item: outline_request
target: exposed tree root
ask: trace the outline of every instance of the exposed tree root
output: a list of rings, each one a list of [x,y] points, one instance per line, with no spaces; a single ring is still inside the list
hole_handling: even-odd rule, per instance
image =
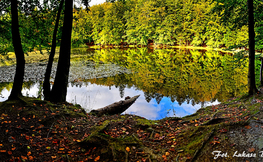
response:
[[[203,148],[204,146],[214,133],[215,131],[215,129],[211,129],[213,130],[208,134],[207,138],[205,138],[200,147],[196,150],[194,155],[192,159],[192,161],[195,161],[197,157]]]

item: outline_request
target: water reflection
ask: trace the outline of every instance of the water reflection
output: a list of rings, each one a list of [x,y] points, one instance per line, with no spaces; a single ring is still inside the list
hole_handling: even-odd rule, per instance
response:
[[[192,114],[201,107],[211,104],[217,104],[241,93],[246,93],[247,89],[247,61],[242,61],[236,62],[232,56],[227,54],[223,55],[217,52],[213,51],[179,50],[174,50],[173,49],[148,51],[146,48],[130,49],[126,50],[116,49],[111,49],[95,50],[93,53],[83,54],[81,58],[76,57],[72,59],[71,69],[75,69],[78,73],[78,77],[68,84],[67,102],[77,103],[88,110],[100,108],[122,99],[126,96],[134,96],[140,94],[140,96],[137,100],[125,113],[134,114],[139,115],[148,119],[159,119],[169,116],[183,116]],[[84,79],[88,77],[80,77],[88,74],[86,73],[88,67],[84,64],[88,61],[93,61],[99,65],[115,63],[133,72],[131,73],[115,74],[108,77],[104,77],[91,79]],[[36,97],[40,95],[40,83],[25,82],[22,94]],[[1,83],[0,88],[0,92],[3,96],[2,101],[6,99],[10,91],[11,83]],[[70,73],[75,73],[74,70]]]
[[[247,69],[248,67],[247,60],[243,61],[244,60],[236,61],[230,54],[224,54],[214,51],[181,50],[165,49],[167,50],[155,50],[149,53],[148,48],[141,48],[137,49],[122,50],[118,49],[104,49],[96,52],[96,53],[90,57],[97,62],[102,62],[106,63],[111,62],[115,62],[135,72],[131,75],[124,74],[121,78],[109,78],[90,80],[88,81],[101,85],[111,85],[112,80],[116,85],[124,84],[128,86],[132,86],[134,85],[145,93],[145,97],[147,101],[154,99],[158,102],[165,96],[176,102],[180,105],[186,102],[193,105],[198,104],[203,104],[206,102],[212,102],[217,100],[221,102],[239,94],[246,93],[247,89]]]
[[[180,105],[176,102],[172,102],[169,97],[162,97],[161,100],[151,99],[151,101],[147,102],[144,92],[140,90],[133,86],[128,88],[125,86],[122,88],[124,93],[125,91],[125,96],[134,96],[140,94],[140,96],[137,100],[129,109],[124,112],[124,114],[135,114],[146,118],[155,120],[165,118],[163,117],[180,116],[184,116],[189,115],[193,113],[202,106],[199,104],[193,106],[188,104],[185,102]],[[115,102],[124,99],[120,93],[120,87],[116,86],[106,86],[98,85],[86,82],[85,84],[78,83],[74,84],[75,83],[69,84],[66,100],[74,104],[79,104],[89,112],[90,110],[103,107]],[[39,83],[28,82],[24,88],[22,92],[24,96],[37,97],[39,94],[39,88],[41,84]],[[0,101],[5,101],[10,93],[10,89],[4,88],[1,92],[2,98],[1,96]],[[219,102],[215,102],[212,104],[216,104]],[[211,104],[209,101],[207,104]]]

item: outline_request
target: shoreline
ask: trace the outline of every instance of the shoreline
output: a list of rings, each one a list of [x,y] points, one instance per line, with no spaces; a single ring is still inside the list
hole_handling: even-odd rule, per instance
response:
[[[238,98],[234,98],[224,103],[199,109],[195,114],[181,118],[177,117],[169,117],[159,120],[148,120],[139,116],[133,115],[115,115],[98,117],[84,113],[81,107],[67,103],[56,104],[38,100],[34,98],[26,98],[21,99],[28,105],[21,108],[21,101],[12,101],[0,102],[0,110],[2,125],[0,128],[2,133],[0,145],[1,149],[0,155],[6,160],[16,157],[27,157],[29,150],[31,155],[36,160],[46,160],[50,159],[55,160],[63,159],[64,155],[70,156],[72,160],[94,161],[95,158],[102,161],[118,159],[129,161],[144,159],[150,161],[165,161],[169,160],[182,162],[191,161],[211,161],[215,160],[226,161],[233,161],[248,160],[259,161],[263,157],[256,154],[262,155],[263,123],[260,121],[263,120],[263,107],[260,106],[263,101],[262,88],[261,93],[255,96],[242,96]],[[24,152],[19,152],[20,145],[22,141],[27,145],[28,149]],[[42,150],[43,154],[39,155],[37,150]],[[21,129],[15,129],[19,123]],[[12,148],[11,143],[19,150]],[[12,141],[8,137],[10,136],[14,137]],[[11,151],[14,156],[9,156]],[[19,120],[18,123],[12,120]],[[40,146],[33,144],[40,143]],[[94,150],[90,155],[90,150]],[[48,138],[53,141],[49,142]],[[88,156],[90,159],[85,160]],[[28,140],[24,140],[25,136]],[[73,155],[71,150],[74,150]],[[32,109],[34,106],[36,110]],[[41,130],[41,132],[34,129]]]

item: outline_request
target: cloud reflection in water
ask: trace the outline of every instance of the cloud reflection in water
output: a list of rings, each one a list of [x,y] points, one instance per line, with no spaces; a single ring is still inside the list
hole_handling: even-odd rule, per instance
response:
[[[180,106],[176,101],[172,102],[170,98],[164,96],[158,105],[157,100],[153,99],[148,103],[145,99],[144,92],[140,90],[136,90],[135,86],[130,88],[125,88],[125,92],[124,97],[128,96],[132,97],[136,95],[141,95],[136,101],[129,109],[124,112],[124,114],[133,114],[138,115],[145,118],[155,120],[161,119],[165,117],[170,117],[175,116],[181,117],[192,114],[202,106],[199,103],[193,106],[185,102]],[[100,108],[121,100],[125,100],[122,97],[121,99],[119,89],[114,86],[108,87],[110,86],[104,86],[88,83],[87,86],[83,86],[79,87],[75,85],[69,85],[66,100],[74,104],[79,104],[89,112],[90,110]],[[39,83],[35,83],[37,84],[32,85],[30,89],[24,88],[22,92],[24,96],[36,97],[39,89]],[[1,92],[3,97],[5,98],[1,98],[0,101],[5,101],[8,97],[11,92],[5,89]],[[211,103],[207,103],[206,107],[213,104]],[[214,104],[218,104],[218,101],[212,103]]]
[[[124,114],[133,114],[138,115],[144,117],[148,119],[156,120],[161,119],[165,117],[170,117],[175,116],[181,117],[195,113],[201,106],[201,104],[197,104],[193,106],[184,102],[181,106],[175,101],[173,103],[169,97],[163,97],[159,105],[156,100],[152,99],[148,104],[144,96],[144,92],[140,90],[136,90],[135,86],[130,88],[125,88],[125,92],[124,96],[128,96],[132,97],[136,95],[141,95],[136,101],[129,109],[124,112]],[[98,85],[89,83],[87,87],[83,86],[81,88],[74,86],[70,86],[68,89],[67,101],[70,102],[79,104],[87,110],[90,111],[90,110],[100,108],[124,99],[120,97],[120,93],[118,88]],[[208,102],[207,101],[206,106],[211,105],[220,104],[216,101],[212,103]]]

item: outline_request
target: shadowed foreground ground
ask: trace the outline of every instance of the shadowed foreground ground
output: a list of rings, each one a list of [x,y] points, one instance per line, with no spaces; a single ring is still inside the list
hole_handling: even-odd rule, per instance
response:
[[[81,107],[67,103],[59,104],[55,104],[33,98],[24,98],[19,101],[8,101],[0,103],[0,153],[1,161],[145,161],[149,162],[158,161],[252,161],[258,161],[262,160],[261,153],[263,146],[263,116],[262,109],[263,95],[259,94],[252,97],[243,97],[232,99],[225,103],[200,109],[197,113],[183,118],[166,118],[157,121],[153,120],[148,120],[138,116],[132,115],[117,115],[97,117],[86,113]]]

